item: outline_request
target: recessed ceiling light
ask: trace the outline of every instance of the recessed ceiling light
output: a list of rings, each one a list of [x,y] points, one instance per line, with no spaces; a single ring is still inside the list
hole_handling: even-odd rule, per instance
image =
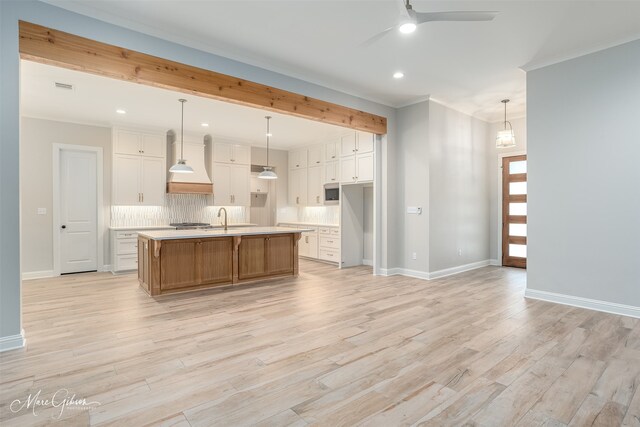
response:
[[[396,79],[400,79],[404,77],[404,73],[399,71],[393,74],[393,77]]]
[[[116,113],[121,114],[126,114],[126,110],[122,109],[118,109],[117,108]]]
[[[201,123],[201,126],[204,127],[209,127],[209,124],[207,123]]]

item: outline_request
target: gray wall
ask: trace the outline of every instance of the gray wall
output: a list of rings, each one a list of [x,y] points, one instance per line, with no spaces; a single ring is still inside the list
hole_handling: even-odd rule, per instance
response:
[[[398,196],[398,225],[397,229],[400,247],[400,253],[399,267],[420,272],[429,272],[429,135],[429,102],[426,101],[398,109],[397,113],[398,133],[398,187],[392,191]],[[422,207],[423,211],[422,215],[406,214],[406,206]],[[414,252],[416,253],[416,260],[411,259]]]
[[[515,147],[496,149],[495,142],[495,137],[499,129],[505,128],[503,122],[496,123],[492,123],[489,128],[489,135],[487,140],[488,154],[487,159],[488,163],[490,223],[489,239],[490,243],[490,259],[499,262],[498,255],[499,246],[500,244],[498,234],[501,223],[501,201],[499,198],[499,190],[502,178],[500,154],[519,153],[526,152],[526,121],[523,117],[516,119],[509,119],[513,126],[516,143]]]
[[[20,152],[21,208],[22,233],[21,234],[22,272],[36,272],[53,270],[53,253],[52,218],[53,210],[52,179],[52,147],[54,143],[101,147],[103,151],[103,179],[104,229],[98,231],[103,234],[104,244],[104,264],[110,264],[109,237],[108,230],[110,214],[111,186],[111,129],[107,128],[23,117],[21,121]],[[36,209],[42,207],[47,209],[47,215],[36,215]]]
[[[640,40],[529,72],[527,78],[528,185],[529,190],[528,288],[538,290],[640,307],[640,176],[638,161],[640,155]]]
[[[0,338],[19,334],[21,329],[20,312],[20,267],[19,162],[19,78],[18,19],[50,27],[100,41],[180,62],[231,75],[384,116],[388,119],[387,141],[382,148],[382,195],[381,240],[382,254],[381,267],[386,268],[396,251],[395,238],[396,234],[395,225],[396,208],[395,195],[391,190],[395,188],[395,109],[297,79],[143,34],[58,8],[38,1],[0,1],[0,76],[0,130],[1,140],[0,151],[0,255]]]
[[[487,167],[487,143],[489,127],[487,123],[434,102],[430,102],[429,109],[429,258],[429,271],[433,272],[489,259],[489,179]]]

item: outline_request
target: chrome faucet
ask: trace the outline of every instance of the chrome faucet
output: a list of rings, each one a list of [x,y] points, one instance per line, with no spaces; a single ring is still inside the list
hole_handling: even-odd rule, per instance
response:
[[[224,229],[226,232],[228,228],[227,221],[227,212],[225,208],[224,207],[220,207],[218,211],[217,217],[220,218],[222,210],[223,211],[224,211]]]

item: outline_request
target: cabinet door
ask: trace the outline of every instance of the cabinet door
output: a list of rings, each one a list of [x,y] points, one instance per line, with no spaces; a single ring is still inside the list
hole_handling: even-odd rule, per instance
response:
[[[308,148],[308,166],[310,167],[319,165],[323,163],[324,159],[324,145],[318,145]]]
[[[336,140],[338,141],[333,141],[326,144],[325,145],[325,160],[326,162],[337,161],[338,158],[340,154],[340,140]]]
[[[340,182],[345,183],[351,183],[356,182],[356,163],[355,156],[345,157],[341,158],[340,163]]]
[[[310,252],[309,235],[308,233],[302,233],[301,239],[299,240],[298,245],[298,255],[300,256],[309,257]]]
[[[141,164],[142,158],[138,155],[127,155],[115,154],[113,161],[113,205],[139,205],[141,202]]]
[[[243,145],[233,145],[233,155],[231,161],[236,164],[249,165],[251,164],[251,147]]]
[[[359,131],[358,130],[357,135],[357,143],[356,152],[359,154],[365,153],[369,153],[374,151],[374,140],[375,136],[370,133]]]
[[[161,290],[165,290],[178,289],[192,286],[197,283],[196,252],[196,246],[197,240],[193,239],[184,240],[167,240],[162,242],[160,262],[160,286]]]
[[[323,206],[323,190],[324,188],[322,175],[323,170],[322,166],[315,166],[307,168],[307,196],[308,206]]]
[[[162,135],[150,134],[144,134],[141,136],[142,140],[142,153],[146,156],[165,157],[166,147],[167,144]]]
[[[349,156],[355,154],[356,150],[356,135],[355,131],[345,134],[341,139],[341,150],[340,152],[341,156]]]
[[[238,251],[238,276],[240,280],[254,278],[263,276],[267,274],[266,252],[267,252],[266,245],[267,241],[265,236],[243,236],[240,243]]]
[[[250,185],[251,185],[250,189],[251,193],[256,193],[260,194],[264,193],[268,193],[269,189],[269,180],[261,179],[254,175],[252,175],[250,181]]]
[[[246,165],[233,165],[231,169],[231,193],[233,197],[232,200],[233,205],[240,206],[250,206],[250,166]]]
[[[307,167],[307,149],[301,150],[295,150],[289,152],[289,169],[298,169]]]
[[[335,183],[339,182],[339,171],[338,162],[326,162],[324,169],[325,170],[324,177],[324,183]]]
[[[114,152],[121,154],[131,154],[135,155],[142,154],[141,135],[138,133],[119,129],[115,131]]]
[[[142,196],[141,200],[144,205],[160,206],[164,205],[164,196],[166,189],[166,163],[163,158],[155,157],[146,157],[142,157],[142,167],[141,190]]]
[[[270,235],[267,239],[267,270],[269,274],[280,274],[293,273],[294,260],[293,259],[293,234],[285,234],[283,235]]]
[[[308,257],[313,258],[318,258],[318,247],[319,249],[318,240],[318,234],[316,233],[310,233],[308,237],[308,249],[309,253]]]
[[[216,206],[228,206],[232,204],[231,191],[231,165],[229,164],[215,162],[213,166],[214,204]]]
[[[197,268],[198,284],[228,283],[232,282],[233,268],[233,237],[224,237],[226,238],[208,239],[204,240],[197,244],[196,251],[196,264]]]
[[[307,205],[307,169],[289,170],[289,205],[301,207]]]
[[[373,153],[363,154],[364,155],[358,154],[356,157],[357,164],[356,171],[356,179],[358,182],[373,181],[374,173],[374,166]]]
[[[232,163],[233,153],[233,145],[225,143],[218,142],[213,143],[213,161],[215,162],[228,163]]]

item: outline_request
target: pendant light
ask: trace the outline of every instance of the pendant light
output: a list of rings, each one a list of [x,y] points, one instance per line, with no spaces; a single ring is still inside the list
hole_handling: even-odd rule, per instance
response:
[[[267,121],[266,144],[266,153],[267,157],[266,166],[263,167],[264,170],[258,174],[258,178],[263,179],[267,179],[272,180],[278,178],[276,174],[269,165],[269,143],[271,135],[270,130],[270,122],[271,116],[265,116]]]
[[[183,151],[184,145],[184,104],[188,101],[185,99],[178,99],[181,104],[181,112],[182,110],[181,119],[181,145],[180,158],[169,170],[169,172],[176,173],[194,173],[193,168],[187,165],[185,160]]]
[[[501,101],[504,105],[504,129],[498,131],[496,139],[496,148],[504,148],[513,147],[516,145],[515,138],[512,125],[507,119],[507,113],[506,111],[507,107],[507,103],[511,100],[505,99]],[[508,123],[509,129],[506,128]]]

